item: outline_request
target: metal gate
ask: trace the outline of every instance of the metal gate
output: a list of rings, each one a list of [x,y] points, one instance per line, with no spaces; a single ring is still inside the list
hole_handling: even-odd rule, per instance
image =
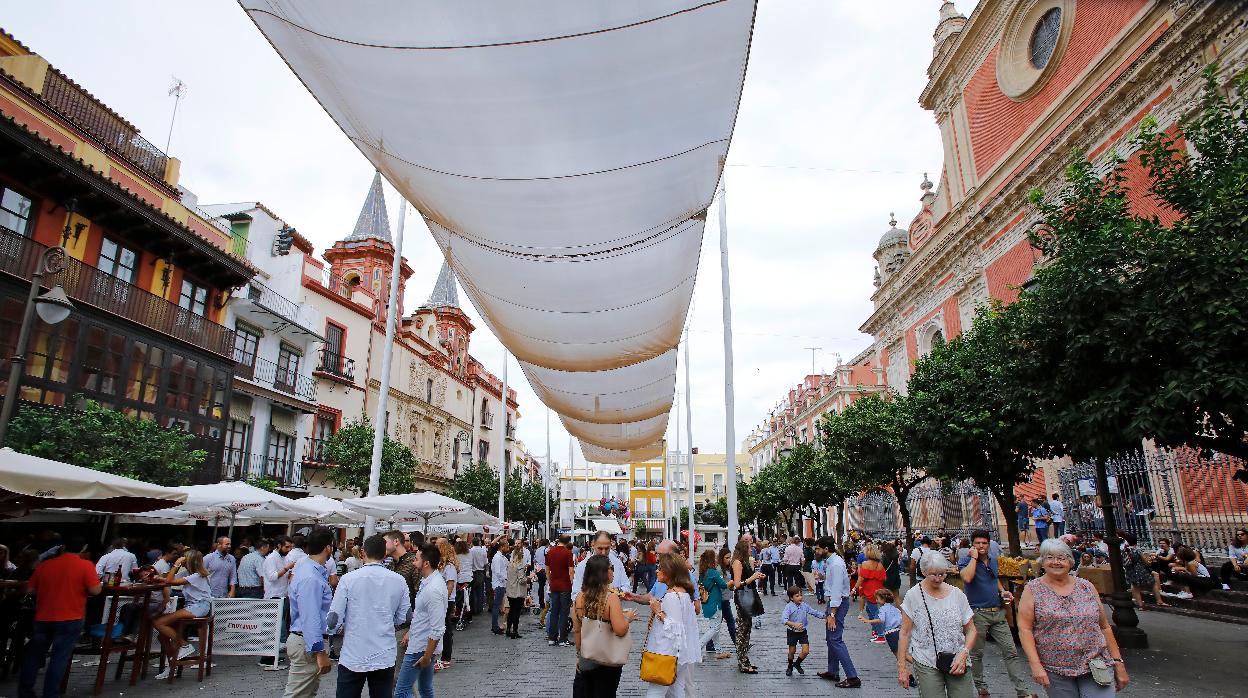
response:
[[[988,489],[977,486],[973,481],[943,482],[930,478],[910,491],[907,502],[913,528],[928,533],[943,527],[950,535],[965,536],[976,529],[994,530],[995,512],[994,497]],[[847,499],[846,505],[847,525],[851,530],[858,529],[874,538],[892,539],[905,537],[905,533],[896,497],[889,491],[877,490]]]
[[[1203,550],[1209,558],[1224,558],[1234,530],[1248,526],[1248,485],[1233,478],[1241,463],[1237,459],[1221,454],[1205,458],[1192,449],[1138,451],[1107,460],[1111,503],[1119,530],[1133,533],[1142,545],[1152,546],[1162,537]],[[1079,463],[1060,470],[1061,491],[1068,504],[1066,517],[1068,530],[1086,533],[1105,531],[1104,515],[1096,491],[1094,466],[1090,463]]]

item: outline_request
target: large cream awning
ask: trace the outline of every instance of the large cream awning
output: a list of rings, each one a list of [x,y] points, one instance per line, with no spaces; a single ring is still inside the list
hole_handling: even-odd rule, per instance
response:
[[[694,288],[705,219],[720,180],[744,83],[755,10],[755,0],[484,0],[414,3],[401,0],[239,0],[249,16],[345,133],[419,212],[485,323],[517,358],[541,400],[561,415],[589,461],[614,462],[653,450],[665,431],[674,389],[675,354]]]

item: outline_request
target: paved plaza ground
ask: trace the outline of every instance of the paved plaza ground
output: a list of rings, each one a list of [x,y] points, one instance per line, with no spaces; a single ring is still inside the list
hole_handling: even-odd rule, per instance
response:
[[[1149,635],[1151,649],[1125,652],[1133,680],[1124,695],[1153,698],[1199,695],[1203,698],[1230,698],[1248,694],[1244,676],[1244,658],[1248,656],[1248,627],[1147,612],[1140,623]],[[751,658],[761,671],[756,677],[738,674],[735,661],[709,658],[697,670],[698,693],[704,696],[766,696],[774,698],[846,693],[865,696],[917,696],[917,691],[902,690],[895,682],[895,662],[886,645],[870,644],[864,624],[853,621],[845,635],[865,686],[859,691],[837,688],[813,675],[826,665],[826,649],[817,630],[810,634],[815,641],[805,677],[784,675],[784,633],[780,623],[781,596],[764,598],[767,609],[762,628],[754,630]],[[526,618],[522,639],[515,640],[489,634],[488,619],[479,619],[464,632],[456,634],[454,667],[437,674],[434,687],[439,696],[474,698],[531,698],[570,695],[574,655],[573,648],[549,648],[541,631]],[[285,672],[264,672],[252,660],[239,657],[219,657],[212,676],[199,685],[191,671],[172,685],[150,679],[133,689],[126,681],[107,681],[102,695],[141,698],[175,695],[190,695],[250,698],[277,698],[285,685]],[[992,695],[1010,698],[1012,694],[998,653],[990,643],[985,657]],[[643,696],[646,685],[638,680],[637,649],[632,663],[625,667],[619,696]],[[95,669],[79,666],[81,659],[74,667],[68,696],[88,696]],[[318,696],[334,696],[335,671],[323,679]],[[0,698],[16,698],[16,688],[12,678],[0,683]],[[635,648],[639,648],[645,623],[634,623]]]

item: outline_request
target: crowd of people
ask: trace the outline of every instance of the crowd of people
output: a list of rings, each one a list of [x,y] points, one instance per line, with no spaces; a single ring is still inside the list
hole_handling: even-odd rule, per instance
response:
[[[27,594],[6,594],[3,604],[35,602],[19,680],[19,697],[35,696],[36,675],[45,664],[42,696],[56,698],[66,665],[89,619],[101,618],[92,601],[105,586],[137,580],[160,586],[161,593],[119,608],[123,642],[135,642],[140,619],[149,617],[163,653],[173,661],[202,651],[175,631],[178,620],[209,616],[216,598],[281,599],[285,667],[272,655],[259,660],[266,669],[286,671],[284,697],[315,696],[322,678],[337,666],[336,696],[433,696],[435,673],[452,668],[456,633],[487,617],[491,633],[511,641],[524,638],[531,614],[550,648],[575,648],[574,697],[615,696],[625,665],[657,656],[671,658],[667,680],[651,681],[648,695],[679,697],[697,694],[696,666],[706,660],[734,660],[742,675],[759,672],[750,658],[753,633],[764,628],[764,596],[784,596],[783,611],[768,626],[783,630],[787,651],[785,675],[804,676],[811,651],[811,622],[823,623],[826,669],[815,674],[842,689],[863,686],[844,635],[851,607],[869,630],[870,643],[887,647],[898,659],[897,681],[925,698],[988,696],[983,666],[986,639],[992,637],[1017,697],[1033,696],[1033,684],[1043,686],[1050,696],[1106,696],[1126,685],[1128,677],[1095,588],[1074,573],[1083,565],[1098,566],[1108,550],[1102,538],[1068,533],[1042,539],[1037,555],[1043,572],[1016,597],[998,576],[1001,547],[986,530],[954,538],[940,530],[913,540],[874,540],[854,530],[841,544],[831,537],[757,539],[744,533],[733,547],[704,548],[693,565],[686,546],[671,540],[620,540],[601,532],[581,549],[566,535],[552,541],[495,536],[433,536],[395,531],[346,541],[329,529],[234,542],[222,535],[202,552],[177,541],[140,547],[121,537],[96,557],[83,539],[48,534],[18,542],[16,560],[0,545],[0,577],[27,582]],[[1218,585],[1197,550],[1160,539],[1157,551],[1141,551],[1131,533],[1123,534],[1123,568],[1136,591],[1151,590],[1162,605],[1161,580],[1183,585],[1189,594]],[[1238,530],[1219,573],[1223,583],[1248,578],[1248,531]],[[640,618],[648,621],[641,652],[634,652],[629,626]],[[1016,603],[1019,646],[1007,621],[1008,605]],[[903,574],[908,570],[916,581],[902,594]],[[2,641],[22,632],[6,622]]]

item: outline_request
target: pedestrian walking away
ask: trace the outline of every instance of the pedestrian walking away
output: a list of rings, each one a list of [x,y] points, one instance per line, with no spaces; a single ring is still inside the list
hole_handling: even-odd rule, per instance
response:
[[[296,567],[291,577],[289,592],[291,620],[289,633],[285,644],[289,667],[283,698],[312,698],[318,691],[321,677],[333,669],[324,637],[327,633],[326,619],[330,610],[332,595],[324,562],[329,558],[332,535],[329,530],[317,530],[308,535],[305,550],[308,554]]]
[[[383,563],[386,550],[385,538],[378,533],[364,540],[365,566],[343,577],[334,593],[326,624],[330,633],[343,632],[343,642],[340,655],[336,694],[337,698],[359,698],[367,683],[370,697],[388,695],[394,682],[396,647],[395,628],[408,621],[410,602],[407,584],[401,575],[387,569]]]
[[[86,540],[79,535],[68,539],[57,555],[39,564],[27,583],[27,590],[35,595],[35,609],[33,635],[25,650],[18,681],[18,693],[21,698],[33,698],[35,681],[41,665],[47,659],[42,696],[46,698],[60,698],[62,680],[69,665],[73,648],[83,628],[87,597],[100,594],[103,588],[95,567],[80,556],[87,551]]]

